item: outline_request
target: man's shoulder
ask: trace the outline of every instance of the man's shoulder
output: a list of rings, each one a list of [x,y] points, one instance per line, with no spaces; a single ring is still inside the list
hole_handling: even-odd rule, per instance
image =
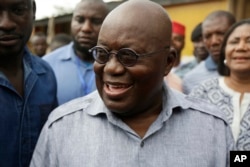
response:
[[[51,63],[55,63],[53,62],[58,61],[65,58],[69,57],[69,55],[68,55],[70,48],[71,50],[71,45],[69,44],[64,46],[63,46],[49,53],[42,57],[42,59],[46,61],[51,64]]]
[[[227,124],[227,118],[221,113],[219,108],[215,105],[210,103],[205,100],[198,97],[187,95],[186,98],[186,100],[188,100],[190,105],[189,107],[192,111],[196,111],[211,117],[211,116],[217,119],[219,119],[223,121]]]
[[[43,73],[53,73],[53,75],[54,75],[53,71],[50,65],[45,61],[39,57],[34,55],[32,55],[29,51],[25,53],[28,54],[25,57],[24,62],[25,60],[28,65],[29,63],[32,69],[33,70],[40,74]]]
[[[189,72],[198,65],[196,60],[192,60],[192,61],[187,62],[181,65],[179,65],[181,66],[177,68],[174,72],[176,74],[181,78],[182,78]]]
[[[184,114],[187,115],[191,114],[198,115],[202,115],[203,118],[212,117],[216,117],[216,119],[220,119],[225,122],[226,122],[226,118],[219,112],[219,108],[215,105],[211,104],[203,99],[195,97],[188,95],[186,95],[182,93],[171,89],[173,91],[171,91],[172,93],[168,96],[173,98],[171,99],[169,104],[171,103],[175,104],[176,107],[181,108],[182,111],[184,111]],[[196,117],[198,118],[200,116]]]
[[[48,122],[49,126],[62,119],[63,118],[68,118],[72,116],[77,113],[82,112],[80,113],[85,112],[87,111],[89,107],[94,106],[96,107],[94,103],[96,102],[98,98],[98,94],[97,91],[94,91],[94,92],[86,96],[80,97],[72,100],[61,105],[51,112],[50,117],[49,115]]]
[[[193,78],[194,76],[198,76],[203,74],[203,73],[207,71],[204,60],[203,62],[200,63],[187,73],[184,77],[184,79],[187,78],[191,78],[189,77]]]
[[[198,65],[196,60],[193,60],[189,61],[185,63],[180,66],[179,70],[183,70],[187,68],[189,69],[193,69],[194,67]]]

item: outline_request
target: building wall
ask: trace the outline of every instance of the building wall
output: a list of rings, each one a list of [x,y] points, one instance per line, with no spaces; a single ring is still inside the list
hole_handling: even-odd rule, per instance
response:
[[[165,6],[166,9],[168,13],[172,20],[174,20],[184,24],[186,26],[186,30],[185,34],[186,34],[184,51],[183,49],[182,54],[183,55],[192,55],[193,50],[193,46],[191,41],[190,39],[191,33],[194,27],[200,22],[211,12],[215,10],[227,10],[229,9],[228,4],[228,0],[209,0],[205,2],[199,2],[187,4],[174,5],[170,6]]]

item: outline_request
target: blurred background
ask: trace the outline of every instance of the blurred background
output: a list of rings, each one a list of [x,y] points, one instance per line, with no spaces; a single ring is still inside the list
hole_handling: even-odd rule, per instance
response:
[[[187,57],[193,54],[193,47],[190,38],[191,33],[194,27],[200,22],[211,12],[215,10],[225,10],[229,11],[235,15],[238,20],[246,18],[250,18],[250,0],[151,0],[160,4],[166,9],[172,20],[177,21],[185,25],[186,29],[185,47],[183,51],[182,50],[182,55]],[[75,6],[80,0],[35,0],[37,4],[37,10],[35,24],[33,33],[38,32],[44,32],[47,36],[47,40],[49,43],[55,34],[61,33],[65,33],[70,34],[70,23],[72,15],[72,12]],[[127,0],[104,0],[107,4],[110,9],[111,10],[120,4]]]

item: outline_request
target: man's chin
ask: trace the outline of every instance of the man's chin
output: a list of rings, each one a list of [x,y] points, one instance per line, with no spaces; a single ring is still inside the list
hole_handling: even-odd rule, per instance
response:
[[[218,52],[212,54],[213,61],[214,60],[216,62],[218,62],[220,57],[220,53],[216,53]]]
[[[86,50],[88,50],[92,48],[93,46],[94,48],[93,44],[80,44],[80,47]]]
[[[75,49],[81,52],[88,53],[89,53],[89,49],[92,48],[90,45],[88,45],[80,43],[75,43],[74,46]]]
[[[0,47],[0,54],[3,58],[5,56],[10,57],[8,56],[14,57],[20,54],[22,51],[24,47],[21,47],[19,44],[18,46],[8,47],[3,47],[5,48]]]

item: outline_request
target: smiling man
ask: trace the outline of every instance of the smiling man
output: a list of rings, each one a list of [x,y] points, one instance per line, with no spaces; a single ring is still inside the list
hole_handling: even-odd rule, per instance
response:
[[[97,91],[81,98],[76,99],[57,108],[51,115],[41,135],[30,167],[45,167],[64,166],[77,167],[81,166],[90,167],[164,167],[168,166],[181,167],[192,167],[196,166],[209,167],[226,167],[229,159],[228,154],[233,144],[233,137],[227,124],[217,113],[217,108],[194,99],[188,99],[182,94],[172,90],[165,84],[163,79],[169,72],[175,61],[174,51],[170,49],[171,35],[171,22],[164,8],[152,1],[138,0],[131,0],[124,3],[113,10],[104,20],[99,35],[97,45],[90,50],[95,59],[94,68],[96,76]]]

